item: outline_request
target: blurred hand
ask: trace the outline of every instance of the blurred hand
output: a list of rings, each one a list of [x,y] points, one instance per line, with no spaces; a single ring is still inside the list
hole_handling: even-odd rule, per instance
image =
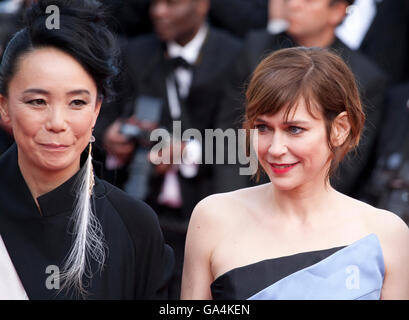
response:
[[[104,138],[104,147],[106,151],[109,155],[115,156],[120,162],[124,164],[128,162],[132,155],[135,148],[135,144],[134,141],[129,140],[128,137],[120,133],[120,129],[123,123],[121,120],[117,120],[112,124],[110,125],[105,133]]]
[[[183,142],[175,146],[174,147],[173,141],[170,145],[164,148],[158,153],[154,152],[150,152],[149,156],[149,160],[155,165],[155,172],[160,175],[164,174],[174,165],[175,159],[180,159],[179,162],[180,163],[184,148],[187,144]]]

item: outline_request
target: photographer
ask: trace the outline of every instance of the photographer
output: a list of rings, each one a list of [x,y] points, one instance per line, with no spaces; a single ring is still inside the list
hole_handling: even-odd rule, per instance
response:
[[[166,129],[170,137],[174,137],[173,130],[175,123],[180,123],[182,132],[190,128],[196,129],[204,136],[205,129],[221,128],[223,130],[233,126],[239,115],[230,106],[225,110],[220,109],[220,102],[230,69],[235,61],[241,48],[241,42],[232,36],[207,24],[206,20],[210,4],[210,0],[184,0],[173,2],[158,0],[151,0],[150,15],[155,29],[155,33],[130,40],[123,48],[124,62],[123,71],[126,75],[121,86],[123,93],[120,100],[115,104],[106,108],[97,124],[97,128],[107,155],[106,163],[116,174],[116,184],[135,197],[142,197],[156,210],[167,242],[174,248],[176,257],[176,266],[171,297],[175,298],[179,297],[186,230],[192,210],[199,201],[211,193],[229,191],[244,185],[247,177],[239,176],[238,168],[234,166],[213,165],[177,163],[173,160],[180,159],[180,153],[188,153],[200,161],[203,146],[196,140],[189,142],[180,142],[161,150],[173,161],[153,165],[148,162],[149,150],[152,146],[143,137],[125,133],[134,130],[131,126],[135,125],[147,135],[154,128]],[[153,109],[157,109],[156,118],[150,118],[150,128],[141,128],[141,120]]]

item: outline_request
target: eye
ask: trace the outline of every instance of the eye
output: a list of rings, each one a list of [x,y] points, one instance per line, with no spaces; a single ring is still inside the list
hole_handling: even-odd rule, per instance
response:
[[[84,101],[79,99],[75,99],[77,100],[73,100],[71,103],[72,106],[79,108],[85,105],[87,105],[87,102]]]
[[[30,100],[25,103],[35,106],[41,106],[46,105],[46,101],[43,99],[32,99],[34,100]]]
[[[263,133],[261,132],[267,132],[268,130],[268,129],[267,125],[263,124],[256,124],[255,126],[255,130],[256,128],[259,132]]]
[[[299,127],[293,126],[289,126],[288,128],[288,132],[293,135],[297,135],[303,132],[304,130],[304,129]]]

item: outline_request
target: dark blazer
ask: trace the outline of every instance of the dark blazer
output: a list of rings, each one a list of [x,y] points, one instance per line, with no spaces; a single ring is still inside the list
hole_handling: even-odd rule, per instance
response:
[[[378,153],[378,158],[386,156],[401,149],[404,139],[408,136],[409,122],[409,82],[393,87],[387,93],[384,106],[382,126],[380,131],[380,135]]]
[[[66,288],[60,292],[57,287],[47,289],[46,282],[50,275],[46,271],[48,266],[57,266],[61,272],[65,260],[73,242],[72,222],[73,210],[76,200],[75,186],[81,170],[64,183],[53,190],[37,198],[39,209],[37,206],[18,166],[17,146],[13,145],[9,150],[0,157],[0,233],[15,268],[29,299],[72,299],[81,298]],[[92,200],[93,211],[101,225],[107,254],[103,270],[99,273],[93,259],[89,260],[92,267],[92,279],[88,274],[83,276],[83,281],[89,294],[86,299],[166,299],[168,295],[167,286],[174,267],[174,257],[172,249],[165,244],[156,213],[143,202],[135,200],[119,189],[96,177]]]
[[[2,55],[8,42],[11,38],[14,33],[18,31],[21,26],[21,14],[19,13],[10,14],[6,13],[0,13],[0,59]]]
[[[211,27],[201,50],[197,63],[194,65],[193,78],[189,94],[182,109],[181,121],[183,130],[187,128],[195,128],[201,131],[204,136],[204,129],[220,128],[224,129],[232,126],[234,117],[229,110],[223,112],[220,108],[220,102],[228,74],[241,49],[241,42],[227,33]],[[164,102],[164,106],[160,125],[172,132],[172,120],[168,105],[166,83],[167,69],[164,52],[164,46],[155,35],[147,35],[135,39],[129,42],[124,50],[124,66],[127,76],[126,85],[127,89],[123,100],[115,105],[107,107],[99,121],[99,127],[105,127],[117,118],[130,116],[133,111],[133,102],[136,97],[142,95],[161,98]],[[227,191],[223,188],[235,188],[234,176],[229,181],[230,173],[235,176],[239,174],[228,166],[221,166],[201,165],[197,177],[190,179],[180,178],[184,203],[183,210],[185,216],[189,216],[195,204],[205,196],[212,192]],[[150,186],[151,191],[148,202],[154,207],[164,177],[152,175]]]
[[[378,67],[362,54],[351,50],[337,38],[331,46],[331,49],[338,53],[350,67],[356,77],[367,118],[365,131],[358,150],[358,155],[350,158],[342,163],[337,175],[343,179],[334,179],[333,184],[338,190],[351,195],[355,194],[360,187],[361,180],[367,176],[367,172],[372,166],[374,150],[377,131],[381,118],[382,105],[386,83],[386,77]],[[242,52],[234,70],[234,75],[222,104],[225,109],[228,104],[233,108],[238,108],[244,105],[244,97],[243,92],[252,72],[261,60],[267,55],[275,50],[297,46],[296,42],[289,36],[285,33],[274,35],[269,34],[267,31],[261,30],[259,31],[250,32],[246,38]]]
[[[113,29],[119,34],[126,37],[133,37],[151,32],[152,32],[152,25],[149,14],[150,0],[102,0],[103,5],[104,5],[112,18],[107,21]]]
[[[211,6],[209,14],[209,20],[214,26],[225,29],[237,36],[244,38],[245,36],[250,30],[266,28],[268,19],[268,0],[211,0]]]
[[[4,152],[13,144],[14,140],[12,136],[11,136],[6,132],[2,129],[0,127],[0,155]]]
[[[385,100],[385,105],[377,155],[376,166],[369,181],[365,187],[363,196],[367,202],[377,207],[389,210],[397,214],[409,223],[409,210],[407,194],[409,190],[409,177],[407,168],[409,167],[409,83],[407,82],[390,89]]]
[[[406,0],[396,0],[392,1],[384,0],[377,4],[377,13],[359,49],[362,52],[368,56],[382,68],[388,75],[392,83],[396,83],[409,80],[409,2]]]

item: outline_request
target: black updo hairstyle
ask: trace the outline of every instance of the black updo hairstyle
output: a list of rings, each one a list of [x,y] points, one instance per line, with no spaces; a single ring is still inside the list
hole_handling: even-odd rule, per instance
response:
[[[79,62],[95,81],[97,87],[99,99],[113,98],[113,81],[118,72],[118,61],[119,51],[114,37],[104,22],[104,13],[101,8],[101,4],[96,0],[40,0],[28,9],[25,15],[25,21],[26,27],[16,33],[9,43],[4,53],[0,68],[0,94],[8,97],[8,87],[11,80],[18,70],[20,59],[26,54],[36,49],[49,47],[58,49],[70,55]],[[74,240],[70,251],[67,255],[60,278],[62,282],[60,290],[66,289],[79,297],[87,297],[86,284],[83,280],[83,276],[91,278],[93,274],[90,263],[91,259],[96,261],[98,268],[102,271],[105,259],[105,246],[102,230],[98,220],[92,211],[91,200],[93,182],[92,155],[87,152],[87,160],[80,172],[78,195],[73,214],[74,229],[72,233]],[[46,21],[51,15],[46,13],[47,7],[52,5],[57,6],[60,12],[58,29],[48,29]]]
[[[52,47],[60,50],[70,55],[77,60],[95,81],[98,92],[98,98],[106,101],[112,99],[114,95],[113,82],[118,73],[118,63],[119,51],[115,38],[104,21],[105,14],[100,3],[96,0],[39,0],[26,11],[24,19],[26,27],[15,34],[6,47],[0,67],[0,94],[7,96],[9,83],[17,70],[19,59],[25,54],[35,49],[45,47]],[[46,13],[47,6],[58,6],[60,15],[60,24],[58,29],[47,29],[46,21],[51,15]]]

